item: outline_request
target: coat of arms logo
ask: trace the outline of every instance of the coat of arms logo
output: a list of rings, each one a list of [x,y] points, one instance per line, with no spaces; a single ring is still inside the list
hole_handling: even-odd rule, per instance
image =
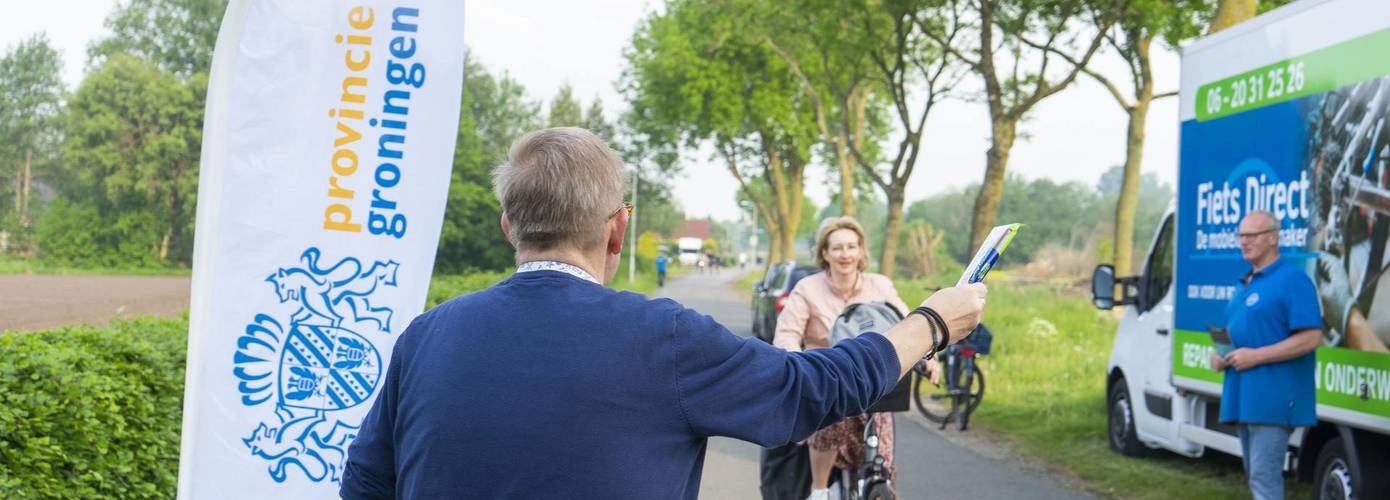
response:
[[[342,411],[370,401],[382,376],[382,357],[375,346],[362,332],[389,333],[393,309],[372,304],[373,294],[384,287],[396,287],[399,263],[375,261],[368,267],[355,257],[346,257],[325,268],[320,266],[321,250],[314,246],[302,252],[298,266],[278,268],[266,278],[282,306],[280,314],[258,313],[237,339],[233,373],[243,406],[254,407],[269,403],[273,406],[273,417],[262,422],[241,440],[253,456],[269,461],[267,472],[276,482],[282,482],[297,468],[308,480],[339,482],[349,443],[356,437],[360,421],[339,420]]]

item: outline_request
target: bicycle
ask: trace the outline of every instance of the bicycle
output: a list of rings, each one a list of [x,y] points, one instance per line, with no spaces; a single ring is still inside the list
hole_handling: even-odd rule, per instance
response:
[[[961,432],[967,429],[970,416],[982,401],[985,389],[985,376],[976,362],[976,356],[984,353],[971,344],[970,340],[964,343],[948,347],[939,357],[945,380],[944,386],[935,384],[937,389],[923,388],[924,382],[931,383],[926,370],[926,361],[919,362],[912,370],[917,374],[913,384],[913,400],[920,413],[929,420],[940,425],[940,429],[945,429],[947,425],[954,421]],[[974,336],[989,331],[984,325],[980,325]]]
[[[864,439],[865,447],[863,461],[855,471],[836,469],[839,473],[831,487],[838,490],[839,500],[895,500],[891,478],[884,457],[879,451],[880,442],[876,423],[872,411],[865,422]]]

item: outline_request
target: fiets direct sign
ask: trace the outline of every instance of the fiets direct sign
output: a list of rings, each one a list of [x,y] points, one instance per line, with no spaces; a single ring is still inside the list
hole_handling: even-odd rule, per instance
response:
[[[1390,288],[1390,279],[1380,279],[1390,267],[1390,119],[1390,12],[1378,2],[1352,0],[1320,4],[1210,47],[1199,47],[1184,56],[1177,234],[1176,310],[1173,358],[1175,384],[1217,391],[1223,375],[1209,369],[1211,345],[1207,327],[1225,325],[1224,309],[1249,266],[1241,258],[1236,228],[1242,218],[1254,210],[1269,211],[1280,221],[1279,246],[1286,263],[1305,270],[1317,286],[1324,319],[1324,346],[1317,351],[1317,393],[1319,418],[1364,427],[1390,430]]]

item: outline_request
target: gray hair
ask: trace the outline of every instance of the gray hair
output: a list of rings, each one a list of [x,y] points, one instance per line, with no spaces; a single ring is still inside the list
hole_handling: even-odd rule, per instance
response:
[[[519,250],[547,250],[567,245],[582,249],[604,242],[603,230],[609,217],[621,207],[626,182],[621,157],[598,136],[583,128],[562,127],[538,130],[525,134],[512,144],[507,162],[492,170],[494,190],[509,224],[508,241]]]
[[[1280,229],[1280,223],[1276,216],[1271,212],[1264,210],[1255,210],[1248,213],[1244,218],[1247,219],[1258,216],[1263,216],[1266,222],[1263,225],[1262,230],[1271,231]]]

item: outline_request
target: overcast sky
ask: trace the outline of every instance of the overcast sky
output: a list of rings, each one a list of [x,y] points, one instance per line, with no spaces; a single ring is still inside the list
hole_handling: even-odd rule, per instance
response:
[[[660,0],[588,0],[581,2],[554,0],[469,1],[464,26],[466,44],[491,72],[506,72],[526,86],[532,100],[547,101],[567,82],[586,105],[595,96],[601,98],[612,116],[624,107],[616,86],[623,68],[622,54],[637,24]],[[1012,152],[1009,169],[1030,178],[1044,177],[1093,185],[1107,168],[1123,162],[1126,118],[1108,92],[1090,80],[1082,79],[1073,87],[1044,101],[1032,111]],[[908,188],[908,201],[981,180],[989,132],[988,112],[982,103],[948,102],[934,110],[928,122],[923,152]],[[82,79],[87,44],[106,32],[102,21],[115,6],[116,0],[46,0],[37,2],[9,2],[6,16],[0,16],[0,47],[8,48],[34,33],[44,31],[65,57],[64,81],[72,88]],[[676,196],[691,217],[711,216],[727,220],[739,217],[733,197],[738,185],[723,167],[691,152],[683,176],[672,182]],[[1158,101],[1151,109],[1143,169],[1175,184],[1178,124],[1176,98]],[[1155,50],[1154,60],[1158,92],[1177,88],[1178,56],[1169,50]],[[807,193],[822,206],[830,196],[824,184],[828,171],[822,164],[808,167]],[[1112,55],[1098,67],[1105,74],[1124,75],[1124,68]]]

